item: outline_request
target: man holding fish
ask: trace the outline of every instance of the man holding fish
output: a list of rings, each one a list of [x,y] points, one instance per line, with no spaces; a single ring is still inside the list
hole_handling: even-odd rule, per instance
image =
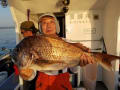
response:
[[[44,72],[40,72],[36,83],[36,87],[37,89],[35,90],[40,90],[39,87],[40,82],[47,83],[48,86],[44,86],[43,85],[44,90],[48,90],[47,89],[47,87],[52,89],[48,89],[49,90],[65,90],[65,88],[69,90],[73,90],[72,89],[71,85],[69,81],[69,76],[70,78],[68,71],[67,73],[67,68],[66,68],[61,71],[63,72],[59,74],[59,71]],[[58,35],[56,35],[60,32],[60,28],[59,25],[55,16],[51,14],[44,14],[40,17],[39,21],[40,19],[39,23],[40,21],[40,27],[41,27],[40,29],[42,34],[48,35],[56,37],[58,37]],[[93,63],[94,61],[92,59],[88,59],[84,54],[83,56],[80,56],[83,58],[81,62],[80,61],[80,66],[83,66],[89,63]],[[78,44],[78,47],[82,48],[87,51],[89,51],[89,49],[85,47],[80,44]],[[42,76],[43,78],[45,75],[47,78],[45,81],[44,77],[42,80]],[[49,83],[47,82],[46,81],[49,81]],[[89,60],[86,60],[87,59]]]
[[[19,43],[16,47],[13,52],[13,58],[15,59],[15,63],[18,65],[20,74],[23,79],[28,80],[32,80],[36,75],[36,71],[41,71],[38,73],[38,77],[37,77],[35,90],[72,90],[72,87],[69,81],[69,74],[67,71],[67,67],[71,67],[79,65],[81,66],[85,66],[85,65],[94,63],[95,61],[100,63],[101,65],[107,69],[111,69],[111,63],[110,63],[112,60],[117,58],[120,59],[120,57],[109,55],[97,53],[89,53],[89,49],[82,45],[77,43],[68,43],[57,36],[60,30],[59,27],[59,25],[55,16],[51,14],[44,14],[39,17],[40,27],[41,33],[44,35],[30,37],[26,38]],[[62,72],[59,73],[59,69],[60,71],[62,68]],[[110,60],[109,62],[107,59],[111,59]],[[104,59],[106,59],[106,60],[105,62]]]

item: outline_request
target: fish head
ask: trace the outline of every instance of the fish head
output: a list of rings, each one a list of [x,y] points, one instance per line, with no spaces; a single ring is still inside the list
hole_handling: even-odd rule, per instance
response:
[[[31,64],[33,60],[33,55],[30,51],[29,53],[29,49],[28,51],[27,48],[22,49],[18,48],[15,48],[13,51],[12,55],[14,63],[20,68],[26,68],[30,67]]]

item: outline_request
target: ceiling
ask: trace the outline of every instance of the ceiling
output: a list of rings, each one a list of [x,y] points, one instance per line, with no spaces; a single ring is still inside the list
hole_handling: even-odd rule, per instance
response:
[[[62,2],[64,0],[8,0],[10,6],[14,7],[20,10],[25,11],[28,9],[30,9],[32,14],[35,14],[47,12],[61,12],[61,11],[63,7],[64,6]],[[89,10],[87,9],[93,10],[104,9],[104,8],[109,0],[70,0],[70,3],[68,7],[69,7],[69,10]]]

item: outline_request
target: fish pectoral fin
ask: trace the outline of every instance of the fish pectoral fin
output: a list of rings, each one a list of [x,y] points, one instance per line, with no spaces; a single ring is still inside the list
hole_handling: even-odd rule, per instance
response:
[[[94,52],[93,55],[96,59],[96,61],[100,64],[106,69],[110,71],[113,70],[111,62],[116,60],[119,59],[120,59],[120,57],[118,56],[107,54],[100,53],[98,52]]]
[[[37,59],[36,59],[33,61],[35,65],[36,64],[43,65],[41,64],[45,65],[50,64],[61,63],[65,63],[63,61],[53,60],[45,60],[41,58]]]

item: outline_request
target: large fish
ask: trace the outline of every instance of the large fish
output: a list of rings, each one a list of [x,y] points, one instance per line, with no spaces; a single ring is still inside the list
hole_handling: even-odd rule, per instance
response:
[[[120,59],[120,57],[118,56],[111,55],[99,53],[92,53],[86,52],[79,47],[79,45],[75,45],[67,42],[58,37],[53,37],[41,35],[39,36],[34,36],[23,39],[16,47],[13,51],[13,52],[12,56],[19,68],[30,68],[34,70],[43,71],[55,70],[59,70],[67,67],[71,67],[79,65],[81,58],[82,55],[85,54],[90,58],[90,57],[94,58],[94,60],[104,67],[104,68],[108,70],[112,70],[111,60],[112,61],[118,59]]]

